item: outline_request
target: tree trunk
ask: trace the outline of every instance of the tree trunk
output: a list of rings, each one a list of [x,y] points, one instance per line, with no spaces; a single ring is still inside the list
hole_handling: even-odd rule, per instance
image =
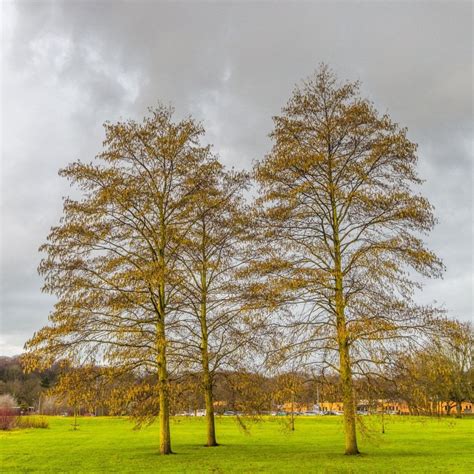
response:
[[[345,454],[350,455],[359,454],[357,443],[356,428],[356,422],[354,396],[352,374],[350,365],[349,350],[347,344],[343,341],[339,341],[340,367],[343,396],[344,417],[345,435]]]
[[[339,352],[340,366],[340,374],[343,396],[344,419],[345,433],[345,455],[352,455],[359,454],[357,443],[356,426],[355,403],[349,346],[349,338],[347,332],[345,313],[345,304],[343,290],[342,257],[339,235],[339,224],[336,205],[333,196],[331,196],[332,207],[334,251],[334,281],[335,285],[334,292],[336,317],[337,339]]]
[[[456,418],[462,418],[462,403],[458,401],[456,403]]]
[[[166,363],[166,343],[164,322],[161,321],[158,326],[158,362],[159,392],[159,418],[160,440],[160,454],[166,455],[172,453],[171,447],[169,415],[169,398],[168,377]]]
[[[294,393],[292,390],[291,395],[291,404],[290,425],[290,429],[291,431],[295,431],[294,414]]]
[[[213,388],[212,377],[209,368],[209,359],[207,341],[207,328],[204,320],[203,328],[206,331],[203,331],[202,345],[201,349],[202,353],[203,387],[205,400],[207,431],[207,441],[206,445],[209,447],[218,446],[216,438],[214,413],[213,396]]]
[[[385,434],[385,421],[384,417],[385,413],[385,405],[383,399],[382,401],[382,434]]]
[[[210,372],[209,363],[208,335],[207,320],[207,268],[205,248],[205,237],[203,237],[202,250],[202,258],[203,266],[201,272],[201,297],[200,312],[201,338],[201,361],[203,373],[203,387],[205,399],[206,409],[207,435],[207,447],[219,446],[216,439],[213,398],[213,385],[212,376]],[[206,236],[206,228],[203,222],[203,236]]]
[[[216,438],[214,413],[213,396],[213,387],[212,378],[209,367],[208,340],[206,318],[202,316],[205,311],[205,302],[202,307],[201,322],[202,335],[201,346],[201,361],[203,373],[203,381],[202,379],[205,400],[206,410],[207,434],[207,447],[218,446]]]
[[[74,408],[74,420],[73,429],[76,430],[77,430],[77,409],[75,405]]]
[[[214,446],[218,446],[216,438],[215,428],[214,409],[213,403],[212,382],[209,374],[209,370],[207,370],[207,374],[204,372],[204,390],[206,410],[207,434],[207,446],[210,447]]]

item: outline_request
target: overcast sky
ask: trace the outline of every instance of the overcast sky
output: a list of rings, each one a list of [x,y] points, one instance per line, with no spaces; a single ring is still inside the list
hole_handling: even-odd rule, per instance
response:
[[[271,118],[287,101],[295,84],[312,73],[323,60],[343,79],[363,81],[362,93],[372,99],[378,108],[409,129],[409,137],[419,144],[420,174],[426,181],[422,191],[434,203],[439,223],[428,240],[448,268],[443,281],[427,281],[424,292],[416,297],[421,302],[437,301],[456,317],[470,319],[473,313],[473,68],[473,30],[472,3],[359,2],[303,3],[264,2],[176,3],[142,2],[1,2],[1,296],[0,356],[21,353],[24,342],[46,322],[54,298],[41,293],[42,282],[36,271],[40,258],[37,249],[61,215],[62,197],[70,193],[67,183],[56,174],[59,168],[76,159],[87,161],[100,151],[103,137],[102,122],[122,118],[141,118],[158,100],[175,105],[178,117],[190,113],[205,124],[208,139],[226,164],[247,168],[270,149]]]

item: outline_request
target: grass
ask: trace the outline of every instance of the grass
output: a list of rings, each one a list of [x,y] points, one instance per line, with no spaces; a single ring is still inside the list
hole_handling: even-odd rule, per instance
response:
[[[376,417],[362,417],[366,427],[360,441],[362,455],[354,457],[343,456],[343,434],[342,417],[297,417],[295,432],[288,432],[283,418],[273,417],[250,425],[250,433],[245,433],[232,417],[218,418],[217,426],[220,447],[205,448],[205,420],[201,418],[174,418],[172,422],[172,435],[174,455],[161,456],[157,453],[158,431],[156,424],[135,432],[131,423],[123,418],[80,418],[78,431],[73,431],[71,418],[49,417],[49,429],[27,429],[0,433],[0,470],[2,474],[22,472],[64,473],[154,473],[158,472],[207,473],[256,473],[260,472],[299,473],[398,473],[415,472],[474,473],[474,419],[439,419],[387,416],[386,434],[380,434],[380,420]]]

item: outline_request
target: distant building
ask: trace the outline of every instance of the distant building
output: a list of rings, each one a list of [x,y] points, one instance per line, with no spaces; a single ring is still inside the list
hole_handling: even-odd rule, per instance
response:
[[[410,407],[406,402],[402,401],[397,402],[384,400],[361,400],[357,402],[356,411],[360,413],[382,413],[406,415],[411,414],[418,414],[418,412]],[[287,402],[278,407],[283,411],[288,412],[293,411],[297,413],[314,412],[343,412],[343,405],[342,401],[332,402],[323,401],[318,404],[298,403]],[[432,402],[430,408],[430,413],[437,413],[441,414],[454,413],[456,408],[456,402],[439,402],[437,406],[436,402]],[[461,414],[471,414],[473,411],[473,402],[461,402]]]

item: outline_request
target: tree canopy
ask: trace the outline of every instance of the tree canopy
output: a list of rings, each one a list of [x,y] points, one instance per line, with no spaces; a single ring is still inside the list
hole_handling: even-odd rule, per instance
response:
[[[425,245],[422,238],[435,224],[432,207],[426,198],[413,190],[421,183],[416,170],[416,146],[406,136],[407,130],[400,127],[386,115],[380,115],[370,101],[359,96],[359,83],[341,83],[329,68],[324,64],[315,75],[296,88],[281,115],[274,117],[273,148],[267,157],[256,165],[255,174],[260,193],[258,199],[262,246],[254,269],[264,278],[256,281],[254,290],[270,307],[279,308],[281,317],[289,314],[287,325],[292,337],[281,344],[289,356],[302,357],[330,367],[339,373],[344,387],[344,408],[346,428],[346,454],[357,453],[352,375],[373,370],[378,363],[386,362],[393,347],[414,338],[419,338],[435,319],[437,311],[431,307],[417,305],[412,297],[419,284],[411,275],[414,271],[428,277],[440,277],[443,269],[442,263]]]
[[[253,394],[248,402],[238,401],[251,411],[268,404],[269,397],[263,386],[250,389],[251,381],[265,379],[247,369],[258,362],[278,364],[282,393],[293,405],[308,384],[300,374],[313,373],[339,377],[346,436],[346,454],[357,454],[355,379],[380,374],[380,367],[387,368],[395,355],[424,344],[440,330],[443,313],[434,306],[416,304],[415,293],[421,286],[418,276],[440,278],[444,265],[423,241],[436,222],[431,204],[419,192],[416,145],[409,140],[406,130],[360,95],[358,82],[341,82],[325,64],[297,88],[274,122],[272,151],[253,168],[256,199],[248,195],[251,174],[226,169],[203,141],[204,128],[192,118],[173,120],[173,109],[158,105],[141,123],[131,120],[106,124],[103,150],[92,163],[74,162],[60,172],[80,193],[79,199],[65,198],[63,215],[40,250],[45,254],[38,270],[45,280],[44,290],[58,298],[48,324],[27,342],[26,369],[34,370],[62,360],[74,362],[78,371],[69,371],[70,380],[77,379],[81,371],[124,380],[115,390],[117,401],[125,401],[140,421],[160,420],[160,453],[171,454],[170,421],[171,386],[191,386],[192,374],[198,374],[207,412],[208,446],[218,445],[214,424],[214,385],[217,374],[236,372],[232,382]]]

